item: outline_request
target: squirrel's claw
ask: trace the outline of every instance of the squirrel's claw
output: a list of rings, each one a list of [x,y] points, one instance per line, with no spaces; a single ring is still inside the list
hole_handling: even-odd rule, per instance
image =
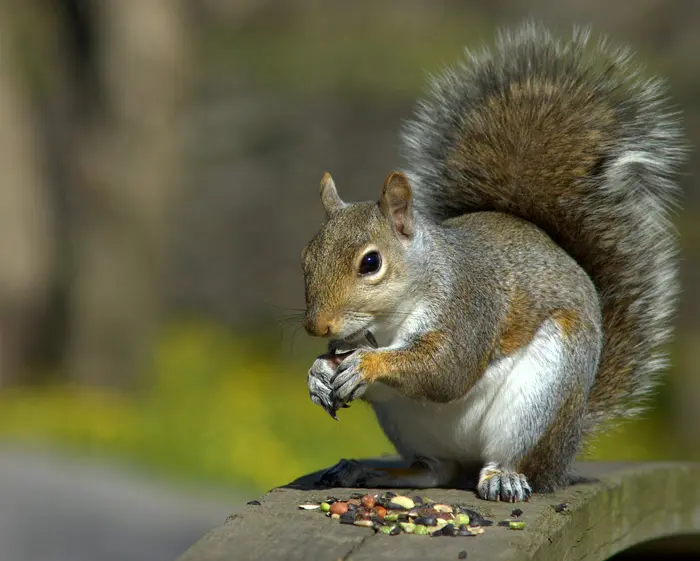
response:
[[[487,465],[482,469],[477,487],[478,495],[483,499],[493,501],[518,502],[527,501],[532,494],[532,490],[525,476],[512,471],[499,468],[494,465]]]

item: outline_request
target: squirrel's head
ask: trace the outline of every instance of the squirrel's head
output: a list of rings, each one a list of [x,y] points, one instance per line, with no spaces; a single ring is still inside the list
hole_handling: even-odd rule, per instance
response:
[[[351,340],[359,337],[378,322],[387,323],[396,322],[390,315],[410,288],[405,265],[406,251],[414,235],[411,188],[405,175],[395,172],[386,178],[379,203],[371,202],[347,203],[341,200],[330,174],[326,173],[321,182],[321,198],[328,220],[302,252],[302,261],[306,293],[305,329],[312,335]]]

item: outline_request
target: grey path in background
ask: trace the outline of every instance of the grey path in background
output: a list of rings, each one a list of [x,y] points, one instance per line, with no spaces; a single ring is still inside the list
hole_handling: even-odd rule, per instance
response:
[[[222,524],[230,512],[237,510],[246,497],[233,491],[196,490],[192,488],[174,487],[128,469],[90,460],[82,460],[40,450],[2,446],[0,450],[0,561],[172,561],[211,528]]]

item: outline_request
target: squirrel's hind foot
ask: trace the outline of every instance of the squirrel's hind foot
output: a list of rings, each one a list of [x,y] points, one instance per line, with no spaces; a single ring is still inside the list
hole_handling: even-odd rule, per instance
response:
[[[493,501],[516,502],[527,501],[532,494],[532,490],[525,476],[514,471],[507,470],[493,464],[487,464],[480,472],[477,488],[478,495],[483,499]]]
[[[356,460],[341,459],[338,463],[325,471],[321,476],[318,482],[320,485],[332,487],[363,487],[362,482],[373,469]]]
[[[387,488],[424,488],[440,486],[453,477],[454,466],[452,464],[430,463],[418,459],[408,467],[385,467],[375,468],[356,460],[341,459],[337,464],[324,472],[318,481],[320,485],[332,487]]]

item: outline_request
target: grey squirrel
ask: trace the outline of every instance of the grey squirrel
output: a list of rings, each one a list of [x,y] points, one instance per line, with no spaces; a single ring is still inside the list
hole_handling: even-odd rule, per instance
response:
[[[470,469],[478,473],[477,494],[485,500],[526,501],[533,492],[548,492],[566,484],[582,439],[613,418],[630,418],[640,411],[664,364],[663,345],[669,341],[677,293],[677,238],[668,213],[681,200],[675,174],[686,150],[676,115],[668,109],[661,81],[644,78],[628,53],[602,41],[592,44],[587,31],[577,31],[563,43],[542,26],[531,22],[501,34],[494,50],[467,56],[464,62],[438,76],[403,133],[407,167],[386,177],[379,202],[344,203],[328,173],[321,182],[321,197],[328,219],[302,253],[306,298],[305,327],[310,334],[330,338],[329,351],[314,362],[307,377],[311,399],[334,415],[337,410],[357,398],[369,401],[384,432],[411,468],[397,471],[376,469],[345,459],[324,474],[322,481],[335,486],[420,487],[453,485]]]

